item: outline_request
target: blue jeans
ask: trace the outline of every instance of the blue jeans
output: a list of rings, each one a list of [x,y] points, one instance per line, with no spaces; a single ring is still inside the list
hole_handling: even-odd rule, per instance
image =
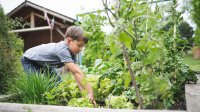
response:
[[[58,76],[58,75],[54,68],[50,68],[46,66],[42,66],[38,64],[34,61],[30,60],[25,57],[22,57],[21,60],[21,62],[25,72],[29,75],[32,73],[35,73],[42,74],[40,73],[45,74],[50,74],[50,76],[55,76],[56,80],[60,82],[62,81],[60,76]]]

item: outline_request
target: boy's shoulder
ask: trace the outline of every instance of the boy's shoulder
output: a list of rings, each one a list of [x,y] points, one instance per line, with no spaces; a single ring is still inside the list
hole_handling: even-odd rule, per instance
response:
[[[64,50],[68,50],[68,46],[66,45],[65,41],[61,41],[57,43],[56,42],[55,47],[57,51]]]

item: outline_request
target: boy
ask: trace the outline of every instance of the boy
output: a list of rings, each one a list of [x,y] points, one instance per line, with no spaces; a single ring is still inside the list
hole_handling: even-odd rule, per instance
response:
[[[82,49],[88,41],[88,37],[83,36],[84,30],[78,26],[72,26],[67,29],[67,30],[65,34],[65,40],[57,43],[52,43],[44,44],[31,48],[26,51],[22,57],[21,61],[24,69],[28,74],[31,72],[35,72],[39,73],[44,71],[48,71],[51,74],[55,73],[55,68],[59,68],[63,66],[70,71],[73,75],[77,83],[80,90],[84,90],[84,89],[88,91],[88,96],[90,100],[90,102],[96,104],[94,99],[94,95],[92,87],[88,83],[84,85],[82,82],[84,76],[82,72],[79,68],[75,63],[77,62],[76,57],[76,56]]]

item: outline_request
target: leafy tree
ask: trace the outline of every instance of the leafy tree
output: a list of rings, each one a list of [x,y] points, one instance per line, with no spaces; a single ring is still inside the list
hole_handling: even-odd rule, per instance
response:
[[[4,93],[8,92],[9,88],[14,82],[15,79],[20,75],[22,68],[20,62],[20,57],[22,53],[22,41],[13,33],[9,33],[10,27],[8,26],[12,26],[11,23],[5,15],[2,7],[0,7],[0,63],[1,61],[0,70],[0,93]]]
[[[200,17],[199,12],[200,14],[200,1],[198,0],[192,0],[192,5],[193,7],[191,13],[192,11],[192,17],[197,26],[196,30],[195,31],[195,41],[194,39],[195,45],[200,46],[200,34],[199,36],[200,32],[200,20],[199,22]]]
[[[193,40],[194,42],[193,37],[194,32],[193,29],[187,22],[184,21],[180,23],[178,27],[180,38],[182,39],[183,43],[180,43],[184,45],[182,45],[184,48],[184,50],[188,50],[189,49],[193,46]],[[184,44],[185,41],[185,46]]]

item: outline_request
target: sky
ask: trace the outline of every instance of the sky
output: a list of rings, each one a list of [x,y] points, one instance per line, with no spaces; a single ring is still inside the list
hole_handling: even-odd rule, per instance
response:
[[[76,15],[79,14],[96,10],[101,9],[103,9],[102,0],[57,0],[59,1],[53,0],[27,0],[29,1],[44,7],[46,8],[57,12],[72,18],[76,19]],[[6,14],[8,13],[25,1],[26,0],[0,0],[0,3],[4,9],[4,11]],[[192,21],[191,21],[190,17],[189,12],[186,11],[183,15],[183,18],[194,28],[196,27]],[[183,6],[183,3],[181,3],[185,0],[178,0],[178,5],[180,8],[182,4]]]
[[[102,9],[103,8],[101,0],[57,0],[59,1],[53,0],[27,0],[41,6],[42,6],[46,8],[57,12],[63,14],[72,18],[76,19],[76,14],[84,13],[86,12],[93,11],[98,9]],[[8,13],[25,1],[26,0],[0,0],[0,4],[1,4],[3,8],[5,13],[7,14]]]

